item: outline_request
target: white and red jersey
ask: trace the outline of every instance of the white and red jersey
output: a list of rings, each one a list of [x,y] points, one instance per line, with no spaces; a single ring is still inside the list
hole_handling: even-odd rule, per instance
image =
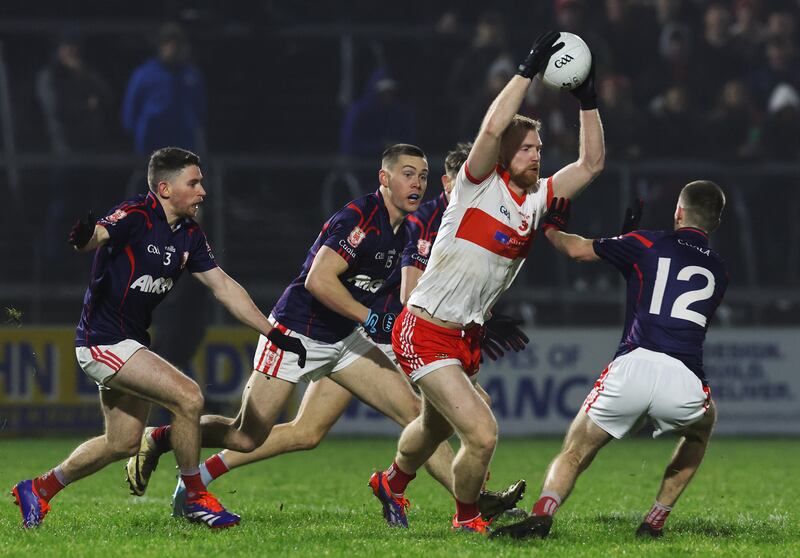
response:
[[[463,324],[475,323],[483,324],[486,316],[499,297],[512,283],[527,256],[540,220],[545,214],[553,196],[552,177],[538,180],[536,191],[520,197],[509,188],[509,173],[498,166],[486,177],[478,179],[470,175],[466,163],[459,171],[449,204],[443,216],[438,235],[432,249],[427,268],[409,297],[408,304],[419,307],[438,319]]]

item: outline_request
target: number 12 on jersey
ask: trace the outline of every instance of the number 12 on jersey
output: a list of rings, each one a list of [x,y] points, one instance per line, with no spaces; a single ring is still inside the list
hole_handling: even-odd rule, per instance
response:
[[[703,267],[691,265],[681,268],[675,277],[677,281],[687,282],[696,275],[703,275],[707,281],[706,285],[699,289],[684,292],[675,299],[670,312],[671,317],[694,322],[702,327],[706,327],[707,319],[703,314],[687,308],[693,303],[709,299],[713,294],[715,286],[715,278],[711,271]],[[670,277],[671,258],[659,258],[657,272],[649,312],[660,316],[663,299]]]

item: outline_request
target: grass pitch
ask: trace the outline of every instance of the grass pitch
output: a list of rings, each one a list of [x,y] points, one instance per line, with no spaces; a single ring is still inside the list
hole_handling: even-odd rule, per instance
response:
[[[448,531],[454,507],[449,495],[423,471],[406,494],[412,501],[409,530],[387,529],[366,482],[372,470],[389,465],[394,454],[395,439],[330,439],[314,451],[292,454],[236,470],[215,482],[211,489],[229,509],[242,515],[242,525],[220,532],[170,517],[170,498],[175,482],[174,459],[165,455],[144,498],[128,496],[121,462],[68,487],[52,501],[53,509],[39,529],[22,530],[20,514],[9,495],[0,515],[0,556],[134,557],[193,556],[425,556],[541,556],[556,557],[599,556],[765,556],[800,556],[800,482],[796,473],[800,455],[798,440],[713,440],[705,462],[673,512],[661,540],[639,542],[632,534],[652,502],[675,441],[638,439],[609,444],[579,481],[573,495],[558,512],[550,538],[543,541],[497,541]],[[528,510],[536,497],[545,467],[558,450],[560,440],[511,440],[501,440],[492,465],[491,488],[498,489],[521,477],[530,482],[523,506]],[[52,467],[78,443],[78,439],[0,441],[0,486],[7,494],[14,483]]]

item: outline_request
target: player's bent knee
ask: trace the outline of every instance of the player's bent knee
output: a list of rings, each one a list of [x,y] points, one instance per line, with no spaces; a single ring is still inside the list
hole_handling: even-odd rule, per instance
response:
[[[192,417],[199,417],[202,413],[204,406],[204,397],[199,387],[196,383],[192,382],[194,388],[189,388],[182,396],[178,403],[178,410],[182,415]]]
[[[141,440],[141,434],[135,435],[137,436],[129,435],[122,437],[116,437],[112,438],[106,437],[106,445],[110,454],[117,460],[131,457],[137,454],[140,448]]]

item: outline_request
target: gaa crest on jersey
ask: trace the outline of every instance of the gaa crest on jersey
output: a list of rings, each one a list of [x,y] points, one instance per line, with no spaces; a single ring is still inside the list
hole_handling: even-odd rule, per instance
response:
[[[418,253],[422,256],[429,256],[432,243],[429,240],[419,239],[417,243],[417,249]]]
[[[117,222],[127,216],[127,214],[123,209],[118,209],[106,217],[105,218],[106,221],[113,224]]]
[[[358,247],[362,241],[366,238],[366,233],[356,225],[348,235],[347,241],[350,245],[354,247]]]

